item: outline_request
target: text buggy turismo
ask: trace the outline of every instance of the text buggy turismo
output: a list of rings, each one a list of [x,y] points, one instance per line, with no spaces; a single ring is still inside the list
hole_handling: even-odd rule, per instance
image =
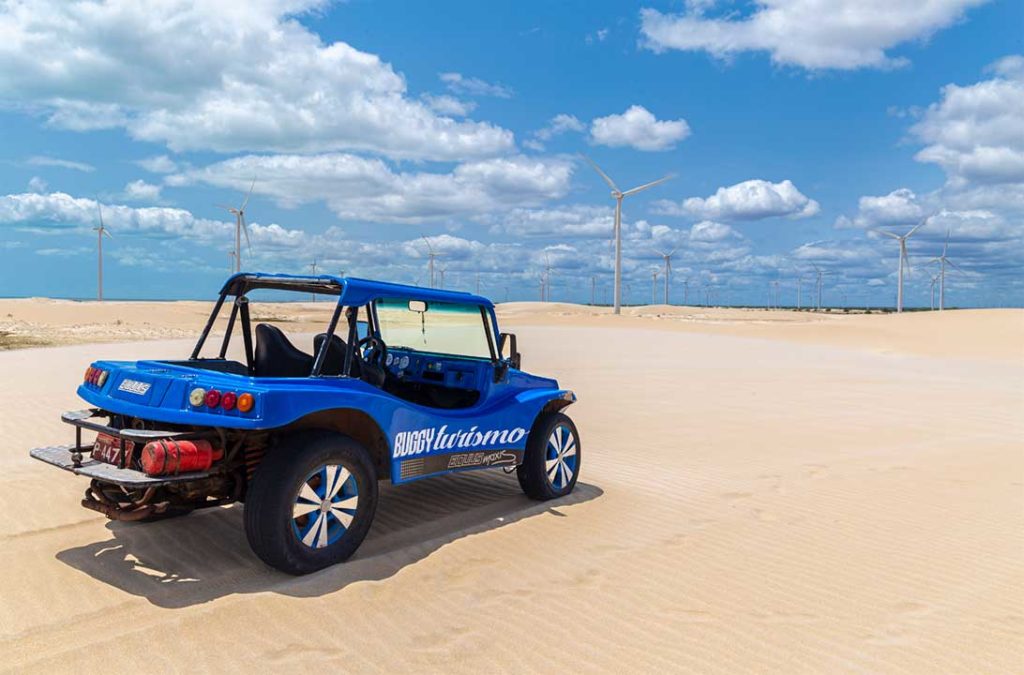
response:
[[[521,488],[531,498],[545,500],[569,494],[578,480],[581,458],[580,438],[572,421],[560,411],[576,399],[553,380],[522,372],[514,335],[499,332],[492,302],[476,295],[334,276],[300,276],[242,273],[228,279],[189,360],[123,362],[98,361],[89,366],[77,393],[94,407],[61,416],[75,428],[75,443],[31,450],[32,457],[91,479],[82,504],[117,520],[149,521],[187,514],[195,509],[243,501],[246,534],[254,552],[269,565],[293,574],[307,573],[349,558],[366,536],[375,512],[379,479],[398,484],[450,472],[498,467],[516,471]],[[286,292],[338,296],[325,331],[310,337],[310,352],[299,347],[272,323],[253,323],[249,302],[259,295],[279,298]],[[97,432],[95,441],[83,441],[83,430]]]

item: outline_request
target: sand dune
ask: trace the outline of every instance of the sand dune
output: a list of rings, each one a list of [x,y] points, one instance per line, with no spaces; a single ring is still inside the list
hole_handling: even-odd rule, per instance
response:
[[[1020,672],[1024,633],[1024,361],[1020,353],[1024,312],[949,312],[931,315],[823,317],[789,312],[645,308],[623,321],[573,306],[511,306],[501,308],[507,327],[517,331],[526,369],[553,374],[580,395],[571,412],[580,427],[585,455],[578,491],[564,501],[538,505],[522,497],[514,478],[499,472],[443,478],[383,490],[378,518],[363,547],[351,563],[304,578],[283,577],[262,567],[245,545],[239,506],[149,525],[111,523],[77,505],[85,483],[27,459],[27,447],[69,436],[57,413],[81,406],[72,391],[89,359],[184,355],[191,340],[67,346],[0,352],[0,570],[0,668],[21,672],[110,669],[250,671],[254,668],[305,672],[329,666],[355,672],[750,671]],[[166,323],[191,331],[207,310],[175,302]],[[0,317],[23,302],[26,322],[61,330],[52,311],[29,316],[29,301],[2,301]],[[127,311],[110,305],[98,326],[113,323]],[[304,309],[311,322],[322,309]]]

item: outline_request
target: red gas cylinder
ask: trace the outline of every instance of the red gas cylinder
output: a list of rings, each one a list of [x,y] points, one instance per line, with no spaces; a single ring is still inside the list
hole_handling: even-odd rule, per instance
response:
[[[214,448],[208,440],[177,440],[163,439],[150,442],[143,448],[140,461],[145,473],[150,476],[156,476],[208,470],[213,462],[222,458],[224,452],[219,448]]]

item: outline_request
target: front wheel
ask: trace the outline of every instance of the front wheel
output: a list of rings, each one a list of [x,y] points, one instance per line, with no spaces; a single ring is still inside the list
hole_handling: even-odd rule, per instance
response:
[[[328,432],[307,432],[291,436],[262,461],[250,487],[245,505],[245,524],[247,537],[253,551],[267,564],[289,574],[306,574],[346,560],[353,554],[367,534],[374,515],[377,499],[377,480],[368,451],[350,437]]]
[[[550,500],[569,494],[575,486],[579,473],[581,458],[581,450],[578,432],[572,420],[562,413],[546,413],[538,417],[530,433],[522,462],[517,469],[517,476],[521,487],[526,495],[535,500]]]

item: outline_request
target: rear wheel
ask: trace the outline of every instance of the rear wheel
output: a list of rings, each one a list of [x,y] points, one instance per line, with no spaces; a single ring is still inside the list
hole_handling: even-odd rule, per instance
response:
[[[252,549],[266,564],[291,574],[306,574],[346,560],[353,554],[367,534],[374,515],[377,499],[377,480],[369,454],[364,447],[349,437],[330,432],[306,432],[291,436],[262,461],[249,488],[245,508],[246,535]]]
[[[581,449],[578,433],[572,420],[562,413],[546,413],[539,416],[530,433],[523,461],[517,469],[517,476],[524,493],[533,499],[547,500],[564,496],[572,491],[578,478],[581,458]]]

